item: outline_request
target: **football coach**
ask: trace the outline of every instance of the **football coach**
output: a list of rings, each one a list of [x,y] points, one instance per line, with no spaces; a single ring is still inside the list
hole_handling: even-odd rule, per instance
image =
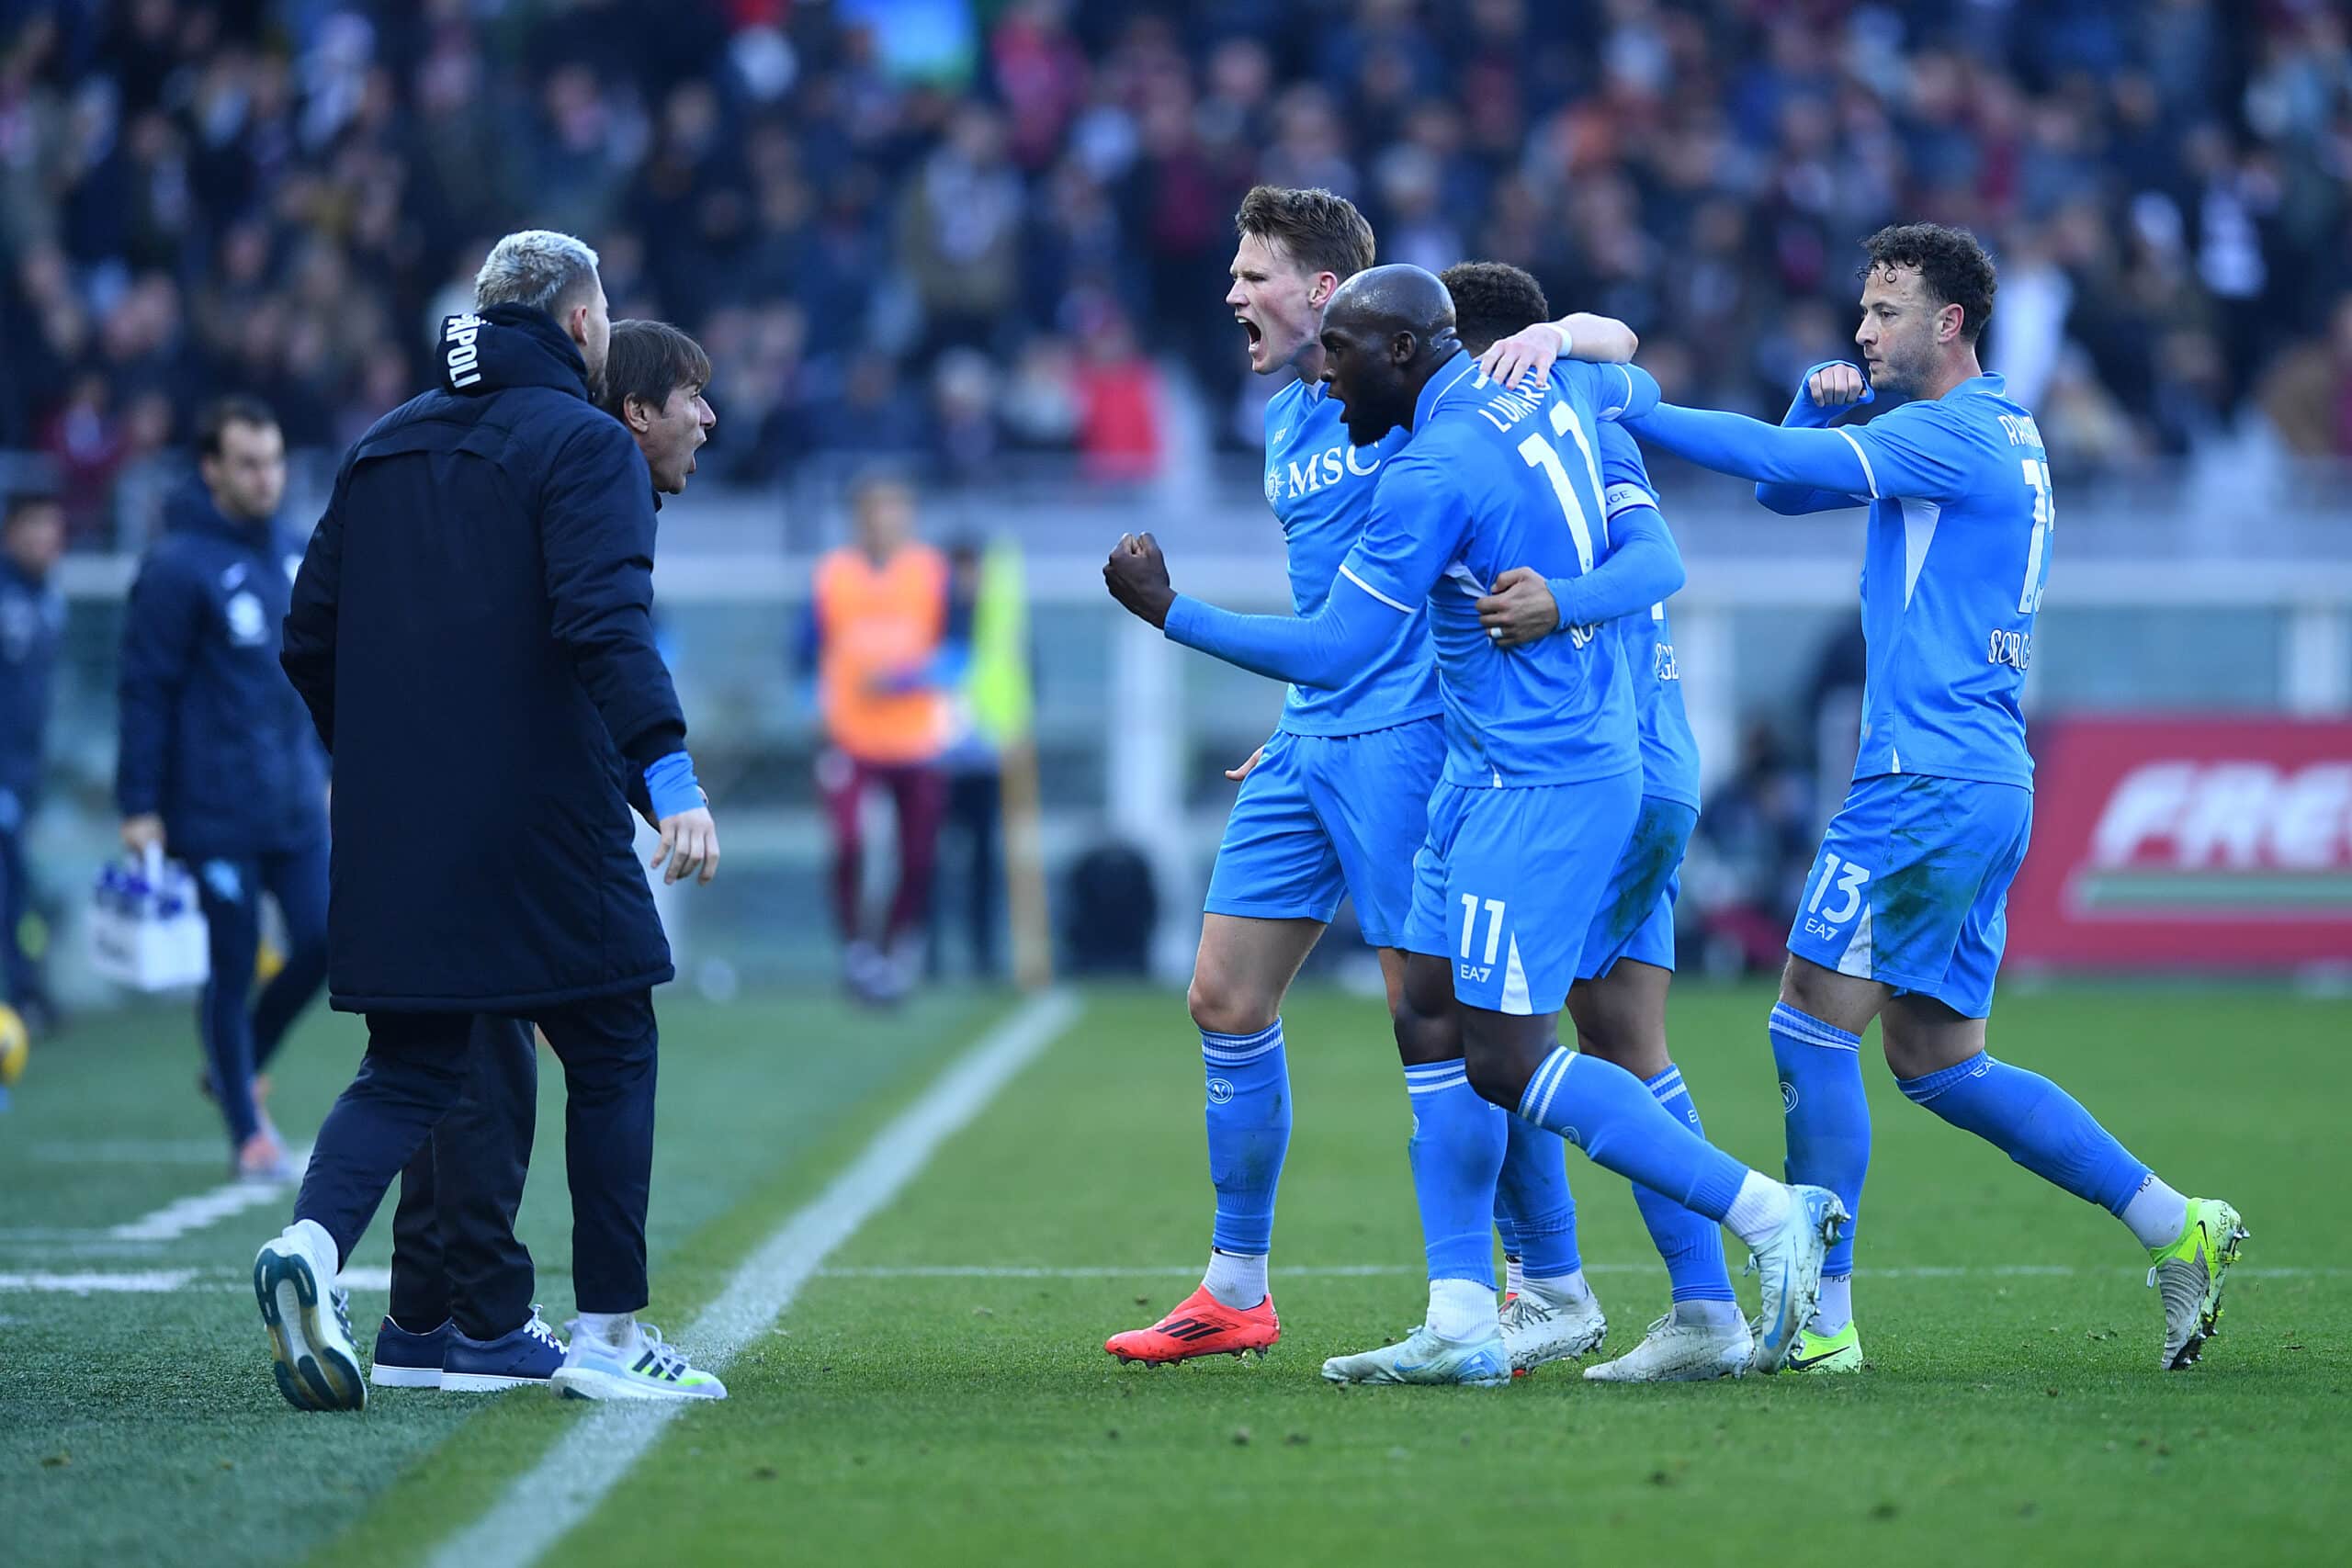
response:
[[[444,330],[445,384],[384,416],[346,456],[294,584],[281,660],[334,761],[328,979],[332,1006],[365,1014],[369,1040],[359,1071],[322,1123],[289,1227],[256,1254],[254,1280],[281,1393],[300,1409],[363,1409],[367,1390],[336,1278],[391,1183],[467,1085],[481,1019],[541,1029],[564,1067],[578,1325],[554,1387],[590,1397],[723,1397],[725,1391],[634,1315],[649,1303],[644,1234],[652,1151],[657,1035],[650,989],[673,976],[668,946],[631,848],[632,802],[660,826],[655,864],[669,881],[712,878],[719,857],[714,825],[684,744],[685,724],[650,623],[655,521],[648,468],[629,433],[590,400],[605,362],[611,324],[594,253],[571,236],[530,230],[500,240],[477,275],[475,314],[452,318]],[[500,386],[477,385],[482,327],[521,334],[532,352],[505,357]]]

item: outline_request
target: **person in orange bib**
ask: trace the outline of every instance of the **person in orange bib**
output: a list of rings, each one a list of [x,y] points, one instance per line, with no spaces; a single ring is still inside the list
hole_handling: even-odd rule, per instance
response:
[[[914,538],[915,501],[909,485],[893,477],[862,479],[852,494],[854,540],[820,559],[813,579],[809,636],[803,654],[813,665],[829,746],[818,761],[817,780],[826,801],[833,841],[832,894],[844,947],[845,977],[852,993],[866,1000],[893,1000],[910,988],[917,972],[947,784],[942,761],[949,734],[949,711],[939,664],[946,631],[949,570],[942,553]],[[864,917],[861,896],[865,847],[860,820],[862,800],[876,786],[891,795],[898,830],[899,882],[878,934]]]

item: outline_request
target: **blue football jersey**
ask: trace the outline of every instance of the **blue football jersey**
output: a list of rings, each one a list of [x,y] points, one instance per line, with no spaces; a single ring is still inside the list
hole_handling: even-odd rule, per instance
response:
[[[1474,787],[1569,784],[1624,773],[1640,766],[1631,683],[1617,645],[1594,627],[1576,627],[1508,651],[1495,647],[1479,624],[1476,603],[1502,570],[1524,565],[1549,578],[1577,576],[1606,557],[1607,536],[1594,432],[1633,400],[1634,382],[1623,367],[1562,361],[1544,386],[1521,392],[1490,382],[1465,353],[1438,369],[1418,399],[1409,443],[1382,468],[1363,538],[1339,570],[1365,592],[1400,610],[1427,604],[1447,723],[1447,781]]]
[[[1662,601],[1644,613],[1621,618],[1609,628],[1632,681],[1645,795],[1673,800],[1697,809],[1700,806],[1700,757],[1686,709],[1667,606]],[[1607,421],[1598,430],[1605,515],[1611,525],[1634,508],[1659,506],[1636,439],[1620,424]]]
[[[2048,460],[2033,417],[2006,395],[2003,377],[1986,373],[1964,382],[1941,398],[1905,403],[1859,427],[1838,427],[1861,457],[1871,502],[1860,603],[1868,646],[1863,718],[1854,777],[1915,773],[2030,786],[2034,764],[2026,746],[2021,701],[2036,616],[2050,570],[2054,509]]]
[[[1353,447],[1340,421],[1341,409],[1320,382],[1301,381],[1281,390],[1267,404],[1265,494],[1284,531],[1294,614],[1305,618],[1323,607],[1341,564],[1364,532],[1377,473],[1407,442],[1409,433],[1400,428],[1368,448]],[[1416,614],[1404,624],[1386,649],[1344,685],[1329,689],[1289,686],[1280,728],[1293,733],[1323,738],[1367,733],[1442,713],[1426,615]]]

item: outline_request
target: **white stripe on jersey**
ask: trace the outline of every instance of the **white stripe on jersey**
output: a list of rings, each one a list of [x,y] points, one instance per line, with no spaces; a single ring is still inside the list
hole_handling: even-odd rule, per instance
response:
[[[1876,484],[1873,471],[1864,449],[1850,432],[1841,427],[1835,427],[1838,434],[1846,440],[1854,452],[1861,465],[1871,497],[1874,500],[1881,499]]]

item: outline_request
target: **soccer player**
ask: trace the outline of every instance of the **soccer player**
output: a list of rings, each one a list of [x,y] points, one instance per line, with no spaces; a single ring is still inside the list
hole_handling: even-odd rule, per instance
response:
[[[1435,672],[1425,619],[1416,614],[1391,627],[1344,678],[1317,688],[1293,685],[1275,735],[1229,776],[1242,782],[1213,871],[1188,1003],[1203,1041],[1209,1165],[1217,1200],[1210,1260],[1202,1286],[1153,1326],[1111,1337],[1104,1348],[1124,1360],[1168,1362],[1205,1355],[1263,1351],[1280,1337],[1267,1276],[1274,1202],[1292,1120],[1280,1008],[1287,987],[1347,894],[1367,941],[1377,949],[1393,1016],[1401,1021],[1402,928],[1411,895],[1411,866],[1445,751]],[[1324,384],[1320,322],[1335,290],[1374,262],[1374,233],[1352,204],[1325,190],[1257,186],[1241,202],[1227,302],[1245,333],[1253,371],[1297,375],[1266,407],[1266,495],[1283,528],[1295,610],[1309,615],[1330,598],[1340,564],[1363,534],[1375,476],[1406,433],[1352,445]],[[1631,358],[1634,341],[1620,323],[1577,317],[1583,354]]]
[[[2220,1200],[2188,1199],[2161,1180],[2055,1083],[1986,1054],[1986,1023],[2006,933],[2005,894],[2028,848],[2033,777],[2019,704],[2051,559],[2054,511],[2050,468],[2034,418],[1980,367],[1975,345],[1994,304],[1995,265],[1971,233],[1937,224],[1886,227],[1867,241],[1858,343],[1870,375],[1836,363],[1808,372],[1781,428],[1731,414],[1658,405],[1632,424],[1639,436],[1710,468],[1758,480],[1758,500],[1786,514],[1870,504],[1860,606],[1870,656],[1853,784],[1827,829],[1789,939],[1790,958],[1769,1028],[1781,1082],[1791,1179],[1824,1183],[1857,1211],[1871,1146],[1858,1038],[1873,1017],[1905,1097],[1986,1140],[2042,1178],[2117,1214],[2148,1253],[2166,1315],[2160,1363],[2166,1371],[2191,1365],[2217,1325],[2225,1272],[2246,1235],[2236,1211]],[[1850,1303],[1851,1231],[1830,1257],[1818,1315],[1805,1329],[1792,1369],[1853,1372],[1863,1365]],[[1861,426],[1833,422],[1883,393],[1906,400]]]
[[[1609,623],[1606,635],[1631,679],[1640,741],[1643,799],[1633,837],[1611,874],[1566,1001],[1581,1049],[1635,1073],[1655,1097],[1704,1135],[1692,1098],[1667,1048],[1666,1001],[1675,963],[1673,907],[1684,850],[1698,816],[1699,758],[1684,705],[1664,597],[1681,585],[1680,561],[1634,438],[1613,421],[1596,431],[1610,557],[1589,575],[1551,580],[1522,567],[1503,572],[1477,610],[1492,641],[1505,649],[1566,633],[1591,617],[1580,606],[1609,574],[1631,568],[1638,552],[1657,551],[1667,564],[1659,600]],[[1501,1330],[1515,1371],[1588,1352],[1604,1339],[1607,1322],[1580,1269],[1572,1200],[1559,1136],[1512,1117],[1495,1213],[1510,1269]],[[1631,1353],[1584,1373],[1595,1381],[1692,1381],[1744,1374],[1753,1346],[1729,1279],[1718,1225],[1657,1192],[1636,1185],[1635,1201],[1669,1274],[1673,1303]],[[1465,348],[1503,385],[1541,384],[1563,344],[1539,283],[1519,267],[1474,262],[1441,274],[1455,305],[1457,330]]]
[[[1429,1317],[1404,1343],[1324,1363],[1332,1382],[1502,1384],[1510,1375],[1492,1299],[1490,1215],[1506,1136],[1501,1106],[1568,1137],[1597,1161],[1726,1223],[1757,1250],[1765,1299],[1756,1361],[1775,1371],[1810,1312],[1825,1247],[1841,1213],[1828,1191],[1792,1189],[1741,1166],[1692,1134],[1623,1068],[1557,1047],[1554,1029],[1609,874],[1634,828],[1642,788],[1630,681],[1589,628],[1506,651],[1480,626],[1476,603],[1509,565],[1571,578],[1592,569],[1600,495],[1589,429],[1657,396],[1648,375],[1624,367],[1558,366],[1544,386],[1516,392],[1489,382],[1462,351],[1444,285],[1418,267],[1387,265],[1358,275],[1334,293],[1323,321],[1324,378],[1356,450],[1407,428],[1407,444],[1385,463],[1367,524],[1323,606],[1305,617],[1237,615],[1175,594],[1155,542],[1124,538],[1104,570],[1115,598],[1175,639],[1263,674],[1324,688],[1338,682],[1427,609],[1445,707],[1446,761],[1415,867],[1398,1031],[1414,1101],[1413,1166],[1431,1281]]]

